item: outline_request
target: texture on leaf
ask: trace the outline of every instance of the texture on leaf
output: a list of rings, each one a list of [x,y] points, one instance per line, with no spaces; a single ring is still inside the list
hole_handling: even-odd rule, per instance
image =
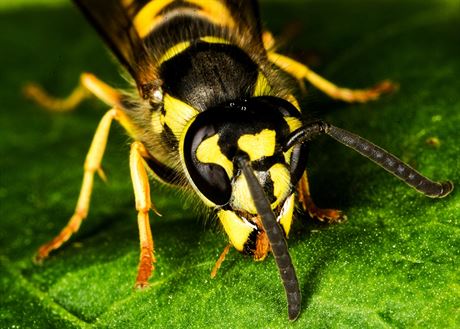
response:
[[[163,217],[151,216],[157,261],[150,288],[144,291],[133,290],[139,252],[134,205],[128,167],[128,142],[122,130],[114,126],[104,162],[109,184],[96,183],[90,216],[76,236],[39,267],[30,261],[38,246],[52,238],[67,221],[78,195],[84,158],[94,130],[105,109],[98,101],[86,101],[75,113],[51,114],[26,101],[21,94],[21,86],[28,81],[37,81],[54,94],[64,95],[75,85],[82,70],[92,72],[114,86],[127,86],[100,39],[74,7],[62,0],[23,0],[0,5],[1,83],[0,100],[0,328],[84,328],[89,327],[136,328],[204,327],[265,328],[299,327],[322,328],[456,328],[460,327],[459,238],[460,194],[456,191],[442,201],[425,198],[355,153],[327,138],[320,138],[312,144],[309,167],[313,195],[319,206],[341,208],[348,216],[346,223],[329,227],[312,222],[306,215],[299,215],[289,240],[290,250],[300,280],[303,297],[303,310],[298,320],[291,324],[287,320],[285,299],[273,258],[257,263],[232,251],[215,279],[210,279],[210,270],[228,240],[212,219],[184,203],[175,193],[154,184],[153,199]],[[369,86],[388,78],[401,85],[398,91],[375,102],[363,105],[348,105],[331,100],[312,88],[301,102],[306,111],[365,137],[391,151],[431,178],[439,180],[449,179],[460,185],[459,157],[460,151],[460,1],[334,0],[286,1],[262,1],[262,13],[266,27],[281,36],[287,25],[298,26],[298,34],[283,41],[283,51],[310,64],[312,68],[338,84],[355,88]]]

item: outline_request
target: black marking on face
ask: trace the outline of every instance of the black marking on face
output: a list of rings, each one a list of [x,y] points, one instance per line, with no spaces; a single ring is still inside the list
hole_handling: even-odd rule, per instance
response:
[[[258,229],[254,229],[250,234],[244,246],[242,253],[246,255],[253,256],[255,252],[256,248],[256,244],[259,233],[260,233]]]

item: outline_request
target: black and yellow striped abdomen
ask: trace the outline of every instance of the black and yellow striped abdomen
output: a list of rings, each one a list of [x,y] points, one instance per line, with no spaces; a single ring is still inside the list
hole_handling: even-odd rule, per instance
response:
[[[160,64],[162,57],[169,51],[179,45],[197,40],[203,37],[207,37],[211,36],[227,40],[232,33],[235,34],[235,20],[226,0],[154,0],[141,2],[137,1],[132,5],[128,7],[133,18],[133,24],[137,32],[147,45],[151,45],[151,48],[154,52],[154,59]],[[234,40],[239,40],[236,36]]]

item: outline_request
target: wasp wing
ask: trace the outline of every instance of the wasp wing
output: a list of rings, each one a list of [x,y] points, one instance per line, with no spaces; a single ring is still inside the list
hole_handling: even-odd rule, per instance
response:
[[[233,17],[238,18],[237,22],[240,26],[250,30],[256,35],[261,36],[261,25],[259,7],[257,0],[222,0],[226,7],[230,9]]]
[[[125,67],[135,80],[141,93],[148,87],[158,83],[156,72],[144,43],[134,28],[129,8],[125,7],[120,0],[73,0],[73,1],[102,36],[107,44],[123,66]]]
[[[74,2],[98,31],[120,62],[128,71],[136,81],[137,85],[142,96],[147,98],[154,87],[161,85],[154,62],[147,49],[143,40],[139,35],[133,22],[136,15],[146,4],[158,1],[160,8],[164,1],[158,0],[72,0]],[[252,50],[261,53],[265,52],[262,40],[262,31],[258,4],[256,0],[217,0],[229,9],[241,38],[249,44]],[[185,1],[174,0],[163,4]],[[209,4],[206,0],[202,0],[204,4]],[[194,0],[195,4],[200,0]]]
[[[260,16],[259,5],[256,0],[221,0],[230,11],[233,18],[238,26],[238,30],[243,33],[243,37],[247,38],[253,47],[256,47],[262,50],[264,50],[262,38],[262,28]]]

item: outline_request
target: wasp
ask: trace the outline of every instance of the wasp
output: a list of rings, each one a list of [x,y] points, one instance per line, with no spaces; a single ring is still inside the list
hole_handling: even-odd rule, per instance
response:
[[[72,110],[88,95],[94,95],[111,107],[99,123],[85,161],[83,182],[75,211],[68,223],[56,237],[39,248],[36,258],[40,262],[77,232],[88,213],[95,174],[105,179],[101,164],[112,122],[117,121],[132,139],[129,158],[130,173],[134,191],[140,240],[140,258],[135,287],[146,287],[155,264],[154,248],[148,213],[154,208],[150,196],[149,175],[157,182],[191,191],[215,212],[230,241],[220,256],[212,272],[213,277],[231,247],[258,260],[263,260],[271,251],[277,265],[287,298],[289,320],[295,320],[301,311],[301,291],[286,241],[290,231],[297,202],[313,217],[327,222],[338,222],[345,217],[339,210],[316,208],[309,191],[306,162],[309,142],[317,136],[327,135],[371,160],[426,196],[436,198],[445,197],[453,190],[451,181],[437,182],[428,179],[390,153],[363,138],[321,120],[306,119],[292,89],[292,83],[280,76],[285,75],[300,82],[306,81],[332,98],[347,102],[368,102],[393,89],[393,85],[387,80],[369,89],[353,90],[339,87],[312,71],[308,66],[279,53],[271,33],[262,28],[258,4],[255,0],[73,0],[95,28],[134,82],[134,93],[117,91],[90,73],[82,73],[79,85],[67,99],[57,99],[49,96],[37,85],[29,85],[26,90],[29,96],[46,108],[58,111]]]

